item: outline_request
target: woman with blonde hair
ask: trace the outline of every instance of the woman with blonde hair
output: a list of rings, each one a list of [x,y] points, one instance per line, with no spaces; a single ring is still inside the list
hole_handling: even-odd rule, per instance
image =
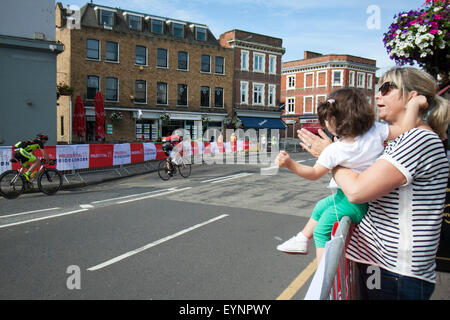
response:
[[[388,144],[380,158],[372,165],[360,174],[343,167],[338,167],[333,170],[333,177],[350,202],[355,203],[369,202],[369,209],[351,237],[346,253],[347,258],[358,263],[360,274],[360,290],[362,299],[430,299],[436,281],[435,260],[440,238],[441,227],[449,170],[449,164],[443,143],[450,120],[450,113],[448,101],[436,95],[436,83],[430,75],[422,71],[411,67],[401,68],[397,67],[386,72],[380,79],[380,86],[376,98],[380,118],[391,124],[397,123],[403,119],[408,101],[418,96],[426,97],[428,108],[420,112],[414,128],[404,133]],[[332,142],[323,133],[320,138],[302,130],[298,132],[303,146],[310,146],[309,151],[316,156],[322,147]],[[380,286],[368,288],[367,282],[373,279],[373,268],[368,269],[369,265],[379,267],[380,273]]]

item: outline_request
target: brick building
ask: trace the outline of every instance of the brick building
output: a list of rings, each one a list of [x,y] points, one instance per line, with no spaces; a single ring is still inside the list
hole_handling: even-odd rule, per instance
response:
[[[233,106],[233,115],[238,117],[242,122],[245,129],[251,128],[256,129],[284,129],[285,127],[280,118],[281,114],[279,109],[281,86],[280,88],[281,77],[282,55],[286,52],[282,45],[282,39],[239,30],[232,30],[224,33],[220,37],[220,42],[223,47],[234,49],[234,60],[233,73],[234,73],[232,102]]]
[[[283,63],[282,69],[281,86],[281,101],[285,103],[285,107],[283,118],[288,126],[284,136],[292,138],[297,138],[296,131],[302,127],[308,127],[311,131],[316,132],[319,127],[317,115],[317,107],[320,102],[325,100],[328,95],[333,91],[339,88],[346,87],[354,87],[361,88],[366,93],[368,101],[374,106],[375,104],[375,73],[377,69],[375,60],[343,54],[332,54],[324,55],[305,50],[303,59]]]
[[[154,141],[171,133],[174,129],[183,128],[189,130],[193,139],[201,138],[203,126],[221,127],[225,117],[232,113],[232,104],[233,50],[222,47],[206,25],[88,3],[77,12],[63,7],[61,3],[56,4],[56,39],[65,45],[65,52],[57,57],[57,83],[67,85],[73,88],[73,95],[59,97],[57,110],[58,141],[68,143],[80,141],[78,137],[71,137],[70,127],[75,99],[78,94],[82,99],[86,108],[87,134],[84,141],[93,141],[95,124],[94,99],[96,93],[100,90],[105,101],[105,110],[106,142],[137,141]],[[113,112],[122,114],[122,120],[112,121],[110,116]],[[165,122],[160,119],[167,114],[171,119]]]

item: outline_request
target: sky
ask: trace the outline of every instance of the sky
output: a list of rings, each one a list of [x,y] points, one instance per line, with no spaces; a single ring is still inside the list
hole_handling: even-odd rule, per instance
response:
[[[379,76],[396,64],[388,56],[382,40],[383,36],[392,22],[395,14],[419,8],[426,0],[93,0],[94,4],[124,9],[138,12],[207,25],[217,39],[223,33],[234,29],[238,29],[283,39],[283,47],[287,50],[282,58],[283,62],[303,59],[303,51],[310,51],[326,54],[348,54],[376,60],[379,69],[375,75]],[[91,0],[60,0],[64,7],[68,5],[76,6],[80,8]]]

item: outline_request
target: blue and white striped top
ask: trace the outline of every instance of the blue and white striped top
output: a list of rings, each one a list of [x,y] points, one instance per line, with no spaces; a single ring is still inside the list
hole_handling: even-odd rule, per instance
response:
[[[388,161],[404,174],[407,180],[405,184],[376,200],[369,203],[369,210],[361,222],[355,229],[347,249],[347,258],[355,261],[378,266],[395,273],[424,280],[432,283],[436,283],[435,266],[435,260],[440,238],[442,218],[444,208],[449,170],[449,164],[443,144],[436,133],[428,130],[415,128],[401,135],[389,144],[380,158]]]

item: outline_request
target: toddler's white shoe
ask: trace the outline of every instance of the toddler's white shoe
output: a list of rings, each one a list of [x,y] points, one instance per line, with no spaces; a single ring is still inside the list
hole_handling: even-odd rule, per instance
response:
[[[277,250],[287,253],[292,254],[307,254],[308,252],[308,240],[301,240],[296,236],[292,237],[292,238],[277,246]]]

